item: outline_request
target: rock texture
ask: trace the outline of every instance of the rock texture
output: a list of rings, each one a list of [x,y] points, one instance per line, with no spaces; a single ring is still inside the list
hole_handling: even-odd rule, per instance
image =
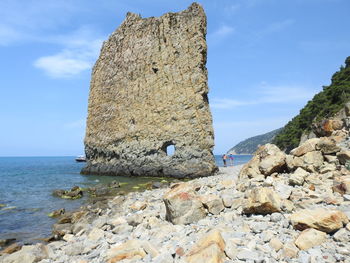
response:
[[[177,178],[207,176],[217,170],[212,152],[214,143],[212,121],[207,95],[208,91],[206,61],[207,52],[206,39],[206,16],[200,4],[193,3],[187,10],[177,13],[168,13],[160,17],[143,18],[139,15],[128,13],[125,20],[103,45],[100,56],[93,69],[90,91],[85,146],[85,150],[88,162],[82,173],[87,174],[99,174],[137,176],[169,176]],[[167,155],[167,146],[175,146],[175,154]]]
[[[190,184],[186,183],[176,184],[164,195],[163,200],[165,204],[166,208],[166,219],[171,222],[175,224],[190,224],[199,220],[207,216],[203,205],[199,197],[196,192]]]

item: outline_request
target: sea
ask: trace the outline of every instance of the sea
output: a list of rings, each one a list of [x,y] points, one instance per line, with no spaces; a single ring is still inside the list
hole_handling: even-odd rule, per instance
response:
[[[58,189],[63,189],[67,190],[74,186],[79,186],[83,188],[93,186],[97,184],[106,184],[115,180],[121,182],[125,191],[136,191],[134,186],[140,185],[154,181],[159,181],[159,178],[139,177],[123,177],[84,175],[80,175],[80,170],[86,164],[75,162],[74,157],[0,157],[0,239],[16,239],[16,241],[25,244],[30,244],[38,242],[43,238],[50,236],[52,227],[56,220],[48,216],[49,213],[60,208],[65,208],[66,211],[71,211],[77,209],[88,202],[88,197],[84,197],[80,199],[72,200],[57,198],[52,195],[53,190]],[[251,159],[252,155],[234,155],[234,165],[239,165],[247,162]],[[217,166],[224,166],[220,155],[215,155]]]

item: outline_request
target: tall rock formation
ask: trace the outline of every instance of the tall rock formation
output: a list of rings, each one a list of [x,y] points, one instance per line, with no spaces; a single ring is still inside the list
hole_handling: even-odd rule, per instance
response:
[[[206,18],[203,8],[194,2],[187,10],[177,13],[168,13],[160,17],[143,18],[139,15],[128,13],[125,20],[103,45],[100,55],[93,69],[91,82],[85,143],[85,150],[88,161],[86,167],[82,169],[82,174],[99,174],[137,176],[169,176],[179,178],[205,176],[211,175],[217,169],[212,152],[214,146],[212,120],[207,95],[208,91],[206,61],[207,52],[206,39]],[[166,152],[169,146],[175,146],[175,151],[173,156]]]

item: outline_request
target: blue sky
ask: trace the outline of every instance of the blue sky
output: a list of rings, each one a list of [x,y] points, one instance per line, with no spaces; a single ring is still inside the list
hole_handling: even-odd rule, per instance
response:
[[[325,85],[329,84],[332,75],[350,54],[350,20],[348,16],[350,0],[204,0],[200,2],[205,9],[208,19],[208,46],[209,96],[215,131],[215,153],[222,153],[243,139],[281,127],[297,114],[306,102]],[[98,56],[101,43],[120,25],[128,11],[139,13],[144,17],[158,16],[170,11],[176,12],[187,8],[192,2],[185,0],[172,1],[158,0],[65,0],[0,0],[0,124],[0,156],[77,155],[83,153],[83,144],[91,68]]]

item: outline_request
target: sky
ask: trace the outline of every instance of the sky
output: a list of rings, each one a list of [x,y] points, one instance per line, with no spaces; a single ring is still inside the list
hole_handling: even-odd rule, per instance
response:
[[[222,153],[244,139],[282,127],[325,85],[329,85],[332,74],[344,63],[346,57],[350,55],[350,21],[349,16],[350,0],[203,0],[198,2],[205,8],[208,21],[207,37],[208,49],[209,102],[212,114],[215,134],[215,154]],[[128,11],[139,13],[142,17],[159,16],[168,12],[176,12],[186,9],[193,1],[139,0],[0,0],[0,156],[62,156],[83,154],[84,148],[84,138],[91,69],[97,58],[102,43],[123,21]]]

